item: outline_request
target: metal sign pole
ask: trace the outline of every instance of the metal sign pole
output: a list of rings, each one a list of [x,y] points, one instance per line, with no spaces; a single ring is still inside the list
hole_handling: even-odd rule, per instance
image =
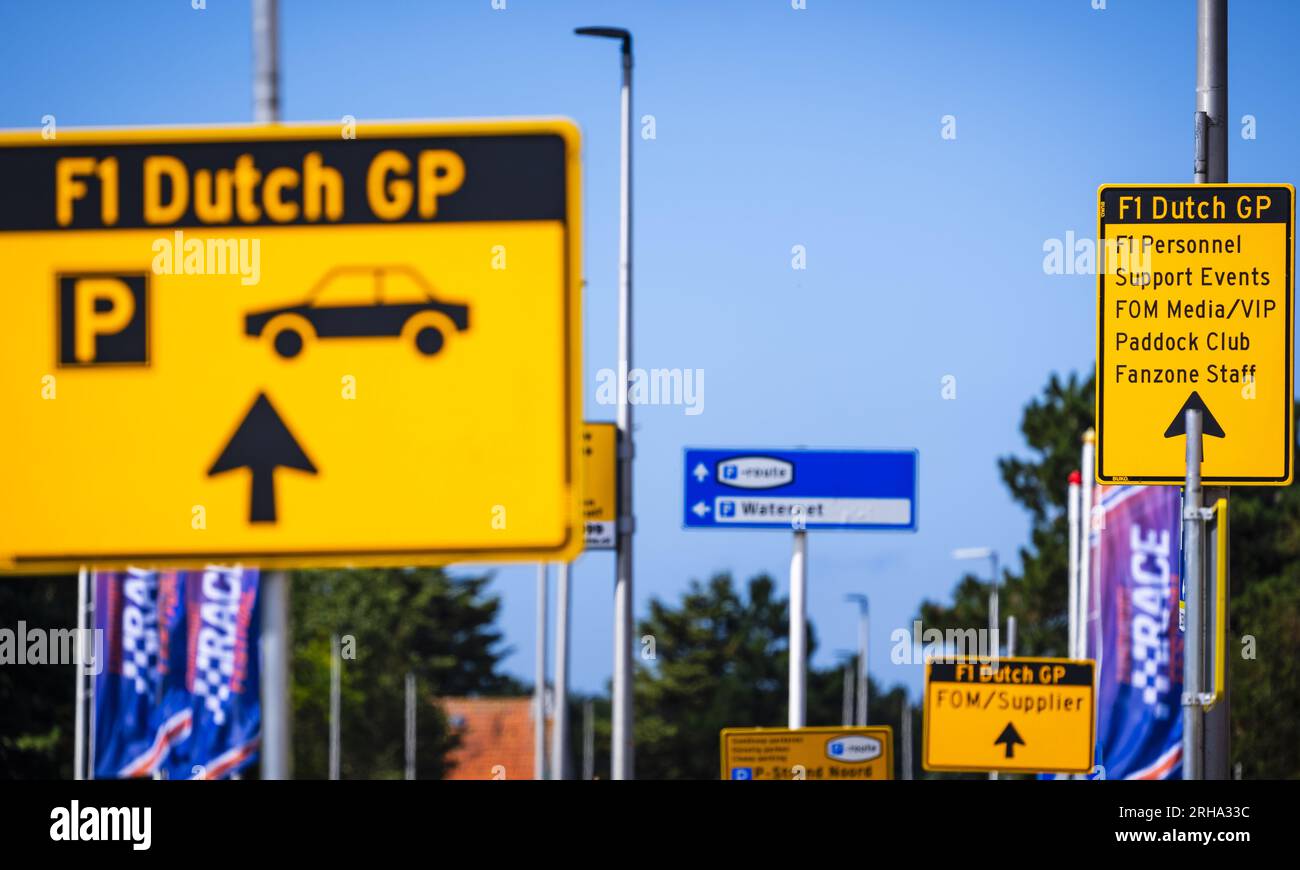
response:
[[[262,711],[263,722],[262,775],[263,779],[286,779],[290,777],[289,644],[289,583],[285,573],[277,571],[262,576]],[[252,7],[254,120],[259,124],[279,123],[278,0],[254,0]]]
[[[1198,183],[1224,183],[1228,181],[1228,81],[1227,0],[1198,0],[1197,26],[1196,159],[1193,179]],[[1228,779],[1230,746],[1230,696],[1225,675],[1224,694],[1205,716],[1205,777],[1211,779]],[[1212,611],[1221,598],[1226,610],[1230,592],[1229,573],[1225,568],[1223,576],[1213,575],[1215,582],[1226,586],[1223,596],[1211,595],[1207,582],[1207,610]],[[1228,498],[1228,488],[1211,488],[1203,493],[1207,504]],[[1207,612],[1206,625],[1228,624],[1226,611],[1222,616]],[[1206,530],[1206,541],[1212,541],[1219,518],[1217,512]],[[1211,643],[1203,648],[1204,655],[1217,654]],[[1226,637],[1216,637],[1213,644],[1226,643]],[[1222,563],[1226,566],[1230,564],[1225,558]]]
[[[551,765],[551,779],[563,780],[568,778],[567,753],[569,738],[568,693],[569,660],[570,572],[570,563],[562,562],[557,565],[557,604],[555,650],[555,708],[552,732]]]
[[[546,720],[545,711],[548,583],[547,566],[544,562],[537,565],[536,639],[535,654],[535,679],[533,705],[534,711],[534,780],[544,780],[546,776]]]
[[[1186,605],[1186,626],[1184,638],[1184,680],[1182,700],[1184,721],[1183,736],[1183,778],[1187,780],[1203,779],[1204,713],[1201,703],[1204,626],[1204,593],[1200,472],[1202,419],[1200,410],[1190,409],[1186,412],[1186,477],[1182,512]]]
[[[790,566],[789,627],[789,676],[788,727],[792,729],[804,727],[806,704],[806,556],[807,552],[806,529],[796,529],[793,534],[793,549]]]
[[[88,585],[87,568],[83,565],[78,572],[77,607],[77,639],[75,647],[77,652],[74,669],[76,676],[74,722],[74,780],[82,780],[86,778],[86,709],[87,695],[86,691],[87,675],[85,651],[87,644],[87,595]]]

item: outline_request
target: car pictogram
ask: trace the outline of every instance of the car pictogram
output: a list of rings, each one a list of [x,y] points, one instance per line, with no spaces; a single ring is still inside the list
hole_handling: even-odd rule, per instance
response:
[[[469,310],[467,305],[442,301],[436,297],[434,288],[413,268],[403,265],[338,267],[328,271],[308,292],[304,302],[246,314],[245,333],[253,337],[266,337],[277,354],[286,359],[297,357],[312,340],[356,338],[399,338],[424,356],[433,356],[442,350],[450,333],[468,331]]]

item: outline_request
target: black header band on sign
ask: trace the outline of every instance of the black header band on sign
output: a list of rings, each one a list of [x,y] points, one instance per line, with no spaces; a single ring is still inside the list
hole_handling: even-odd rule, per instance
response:
[[[1093,686],[1093,666],[1087,663],[1073,662],[1055,662],[1048,660],[1004,660],[997,662],[997,669],[1019,672],[1020,679],[1010,680],[998,680],[993,674],[993,662],[934,662],[930,664],[929,681],[975,685],[1005,686],[1028,685],[1056,685]]]
[[[75,143],[0,148],[0,231],[193,228],[217,226],[323,226],[356,224],[566,220],[567,149],[562,136],[552,133],[468,136],[422,136],[345,139],[258,139],[245,141],[165,142],[155,144]],[[271,171],[284,167],[302,176],[306,160],[313,153],[316,164],[338,172],[342,187],[342,210],[337,216],[319,216],[313,221],[305,214],[303,185],[279,187],[278,200],[297,206],[293,220],[274,220],[263,207],[257,220],[243,220],[234,209],[229,221],[201,221],[195,210],[195,172],[207,171],[209,186],[229,178],[241,156],[250,155],[263,184]],[[414,204],[401,216],[383,219],[373,211],[368,194],[368,176],[375,158],[385,151],[398,152],[409,161],[409,173],[375,172],[385,183],[402,180],[418,186],[420,154],[432,151],[452,151],[463,164],[463,180],[455,190],[438,196],[436,214],[425,218]],[[145,221],[144,163],[153,156],[179,160],[189,176],[189,204],[178,218],[162,223]],[[71,219],[60,225],[57,212],[57,163],[63,158],[92,158],[96,162],[116,158],[117,219],[106,225],[101,214],[103,178],[80,171],[76,179],[86,188],[71,206]],[[160,189],[164,202],[174,194],[169,179],[163,178]]]
[[[1143,187],[1108,187],[1101,192],[1102,217],[1100,221],[1103,238],[1107,224],[1180,223],[1194,224],[1217,223],[1288,223],[1292,213],[1292,191],[1286,186],[1242,186],[1220,187],[1199,185],[1195,186]],[[1216,199],[1224,204],[1224,214],[1219,217],[1198,217],[1197,212],[1211,212]],[[1251,207],[1246,216],[1238,212],[1237,204],[1244,197]],[[1258,211],[1253,207],[1260,202],[1259,197],[1268,197],[1267,205]],[[1162,199],[1166,212],[1159,217],[1156,209]],[[1121,198],[1130,198],[1121,210]],[[1183,207],[1190,200],[1192,206],[1190,210]]]

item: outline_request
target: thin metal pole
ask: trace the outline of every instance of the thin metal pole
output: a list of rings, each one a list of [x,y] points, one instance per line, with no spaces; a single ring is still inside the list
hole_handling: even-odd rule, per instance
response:
[[[1228,161],[1229,126],[1228,101],[1228,0],[1198,0],[1197,25],[1196,163],[1193,171],[1196,183],[1225,183],[1229,180]],[[1229,779],[1231,691],[1225,674],[1224,691],[1214,708],[1204,716],[1204,778]],[[1207,580],[1205,604],[1206,626],[1216,625],[1220,615],[1212,612],[1218,596]],[[1213,505],[1218,498],[1229,499],[1229,489],[1215,489],[1203,492],[1204,502]],[[1214,582],[1226,584],[1223,600],[1227,610],[1231,591],[1229,567],[1221,578],[1214,574]],[[1205,530],[1205,541],[1213,542],[1218,523],[1227,519],[1216,514]],[[1213,645],[1208,643],[1202,649],[1207,658],[1206,673],[1210,673],[1209,658],[1214,655]],[[1215,635],[1215,644],[1224,641]],[[1228,613],[1222,617],[1226,625]]]
[[[635,529],[633,494],[634,426],[629,391],[633,362],[632,253],[632,35],[626,29],[609,27],[585,27],[574,30],[578,35],[618,39],[621,45],[620,142],[620,185],[618,347],[619,384],[617,416],[618,444],[618,503],[616,561],[613,690],[611,716],[611,777],[617,780],[634,779],[633,710],[633,536]]]
[[[793,549],[790,566],[789,629],[789,676],[788,727],[792,729],[802,728],[805,724],[806,698],[806,559],[807,553],[806,530],[796,529],[793,534]]]
[[[262,779],[288,779],[291,774],[289,693],[289,601],[290,597],[289,582],[284,572],[268,572],[261,579],[263,597],[261,653],[262,657],[262,712],[263,718]],[[254,120],[258,123],[276,123],[280,120],[278,44],[278,0],[253,0],[252,11]]]
[[[1090,428],[1083,435],[1081,466],[1080,535],[1077,625],[1075,629],[1076,647],[1072,654],[1074,658],[1082,659],[1087,657],[1087,627],[1089,615],[1089,600],[1091,549],[1090,543],[1094,485],[1095,431]]]
[[[567,760],[569,737],[568,694],[569,660],[570,568],[569,562],[557,564],[557,601],[555,653],[555,708],[552,732],[551,765],[551,778],[557,780],[563,780],[569,777]]]
[[[1197,14],[1196,155],[1194,177],[1195,183],[1222,183],[1228,181],[1228,83],[1227,0],[1198,0]]]
[[[999,613],[1000,597],[1000,583],[998,557],[996,551],[990,551],[990,556],[992,575],[989,609],[990,646],[996,659],[999,651],[999,635],[1000,617]]]
[[[329,718],[329,769],[328,776],[331,781],[340,780],[341,752],[341,661],[340,640],[338,634],[331,634]]]
[[[1016,641],[1017,621],[1015,616],[1008,616],[1007,621],[1007,639],[1006,644],[1008,657],[1014,657],[1016,653]]]
[[[1183,778],[1188,780],[1203,779],[1204,713],[1201,705],[1204,620],[1204,588],[1202,556],[1201,481],[1200,477],[1202,421],[1200,410],[1189,409],[1186,414],[1186,475],[1183,503],[1183,539],[1186,576],[1186,626],[1184,639],[1183,734]]]
[[[405,779],[411,781],[416,780],[416,724],[417,720],[416,695],[416,677],[414,673],[408,672],[405,678]]]
[[[290,730],[289,624],[290,590],[289,580],[284,572],[275,571],[263,575],[261,580],[262,612],[261,660],[262,668],[262,713],[263,717],[262,778],[268,780],[288,779],[291,775]]]
[[[81,565],[78,574],[77,603],[77,638],[75,646],[77,654],[74,658],[74,671],[76,675],[74,722],[74,780],[82,780],[86,779],[86,733],[87,673],[85,652],[87,628],[88,569]]]
[[[999,611],[999,591],[1000,581],[997,551],[990,550],[990,555],[992,574],[992,588],[990,596],[989,612],[990,616],[990,646],[995,660],[1000,656],[999,633],[1000,620]],[[988,778],[995,781],[999,779],[999,772],[991,771]],[[1007,655],[1011,655],[1010,649]]]
[[[583,745],[583,779],[587,781],[593,780],[595,776],[594,725],[594,702],[589,699],[584,702]]]
[[[911,781],[913,768],[912,723],[912,707],[908,698],[905,694],[902,706],[901,733],[902,779]]]
[[[869,647],[870,613],[867,598],[863,596],[860,603],[858,630],[857,691],[856,724],[865,727],[868,723],[869,685]]]
[[[1080,515],[1081,489],[1079,472],[1073,472],[1069,479],[1067,495],[1068,557],[1068,630],[1067,657],[1076,658],[1078,613],[1079,607],[1078,590],[1080,546]]]
[[[854,688],[855,680],[853,660],[846,660],[844,666],[844,677],[842,699],[842,723],[846,728],[854,724]]]
[[[632,252],[632,77],[633,61],[630,34],[622,39],[621,131],[620,150],[619,296],[619,351],[620,385],[617,417],[619,461],[618,466],[619,501],[615,596],[615,656],[613,680],[612,735],[613,739],[611,773],[614,780],[634,779],[633,706],[633,536],[635,525],[633,505],[633,477],[634,445],[633,409],[629,397],[629,380],[633,365]]]
[[[278,43],[278,0],[253,0],[252,9],[253,55],[254,77],[253,82],[254,122],[267,124],[280,122]]]
[[[536,637],[534,692],[533,706],[534,711],[534,780],[546,780],[547,765],[546,760],[546,714],[545,705],[547,662],[547,636],[548,572],[546,563],[538,563],[537,571]]]

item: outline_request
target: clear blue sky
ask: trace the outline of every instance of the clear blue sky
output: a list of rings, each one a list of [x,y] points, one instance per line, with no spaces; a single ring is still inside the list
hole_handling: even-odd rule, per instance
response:
[[[813,0],[796,12],[788,0],[510,0],[504,12],[484,0],[409,2],[282,0],[284,114],[287,120],[552,115],[573,117],[585,134],[585,365],[588,419],[613,419],[613,409],[595,402],[596,372],[616,362],[617,64],[616,46],[571,36],[574,25],[615,23],[636,33],[637,115],[654,114],[659,138],[636,146],[637,365],[705,370],[705,413],[687,417],[679,407],[642,407],[638,421],[636,602],[677,597],[691,579],[731,570],[739,579],[770,571],[785,589],[790,539],[780,532],[685,532],[680,527],[682,446],[914,447],[920,451],[920,531],[914,535],[829,533],[811,535],[809,612],[820,642],[814,663],[825,667],[854,642],[855,621],[843,594],[865,591],[873,602],[872,675],[919,688],[920,668],[890,666],[888,632],[909,624],[922,597],[946,596],[962,571],[948,555],[957,546],[993,545],[1013,567],[1028,536],[1028,517],[1005,495],[995,458],[1024,449],[1019,411],[1053,373],[1092,366],[1092,277],[1043,275],[1043,240],[1095,232],[1095,189],[1100,182],[1190,182],[1194,72],[1194,0],[1109,0],[1100,12],[1087,0],[1006,0],[1002,2]],[[38,4],[2,0],[0,127],[36,127],[51,113],[62,127],[251,121],[249,2],[212,0],[199,12],[186,0],[47,0]],[[1257,116],[1258,140],[1230,136],[1234,181],[1296,182],[1300,67],[1293,58],[1300,3],[1258,0],[1231,4],[1231,117]],[[578,691],[602,691],[611,669],[613,556],[594,552],[575,565],[573,682]],[[497,570],[512,672],[532,679],[534,569],[508,565]],[[791,246],[807,246],[808,270],[790,269]],[[958,400],[942,401],[939,381],[956,376]],[[940,118],[955,115],[957,139],[940,139]]]

